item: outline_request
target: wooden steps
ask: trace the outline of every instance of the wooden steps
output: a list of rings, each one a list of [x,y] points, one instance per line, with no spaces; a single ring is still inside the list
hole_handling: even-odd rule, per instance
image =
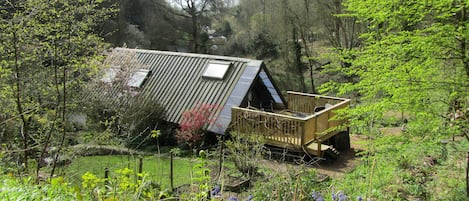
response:
[[[331,146],[323,144],[320,145],[316,142],[312,142],[306,145],[303,149],[299,143],[293,143],[295,142],[299,142],[299,139],[291,136],[279,136],[271,137],[265,136],[266,140],[266,144],[274,146],[279,147],[290,149],[293,151],[306,152],[311,155],[322,157],[323,157],[325,152],[329,150],[336,150]]]
[[[323,154],[328,150],[332,148],[331,146],[323,144],[322,145],[321,143],[319,148],[319,144],[315,142],[312,142],[305,146],[305,151],[309,153],[310,154],[321,157],[323,157]]]

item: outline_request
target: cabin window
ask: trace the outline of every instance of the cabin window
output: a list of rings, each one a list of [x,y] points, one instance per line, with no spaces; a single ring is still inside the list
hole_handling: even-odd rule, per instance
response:
[[[139,69],[139,70],[135,72],[129,80],[127,84],[127,86],[136,88],[140,88],[143,84],[149,75],[151,71],[146,69]]]
[[[116,77],[118,73],[120,70],[120,66],[112,66],[112,67],[105,70],[104,75],[101,79],[102,82],[107,83],[112,83]]]
[[[210,61],[207,65],[202,77],[207,78],[223,80],[225,76],[231,65],[231,63],[230,62],[218,61]]]

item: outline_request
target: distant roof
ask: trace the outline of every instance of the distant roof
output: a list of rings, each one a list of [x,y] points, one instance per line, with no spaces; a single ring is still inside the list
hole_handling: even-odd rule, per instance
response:
[[[248,92],[255,78],[261,72],[265,73],[263,61],[243,58],[198,54],[134,49],[115,48],[106,60],[106,67],[103,71],[104,75],[100,80],[103,86],[112,86],[112,81],[116,76],[116,69],[124,73],[126,87],[100,87],[96,91],[98,95],[111,104],[118,102],[124,88],[128,92],[145,100],[155,100],[164,106],[167,115],[166,120],[175,123],[181,123],[182,113],[192,108],[198,104],[210,104],[219,106],[223,109],[214,112],[213,116],[216,120],[215,124],[209,127],[208,131],[223,134],[231,121],[231,107],[240,105]],[[275,96],[280,97],[281,93],[271,93]]]

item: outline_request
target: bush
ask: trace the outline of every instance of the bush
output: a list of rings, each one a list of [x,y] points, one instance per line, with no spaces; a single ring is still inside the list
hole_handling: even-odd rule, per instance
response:
[[[254,134],[250,133],[249,134],[245,133],[233,132],[231,135],[231,139],[226,142],[226,149],[229,153],[227,158],[234,163],[237,170],[249,178],[251,178],[258,174],[258,170],[262,156],[265,150],[264,147],[264,140],[261,135]]]
[[[123,136],[126,146],[132,148],[141,148],[156,144],[155,140],[157,139],[151,137],[151,130],[159,130],[165,125],[164,121],[165,115],[164,107],[155,101],[148,102],[138,101],[134,101],[130,107],[125,110],[123,117],[123,123],[128,129],[127,136]],[[163,133],[160,135],[165,135],[165,138],[167,133]]]
[[[198,148],[198,147],[202,146],[203,141],[206,131],[205,129],[212,124],[216,120],[212,116],[215,110],[219,110],[219,106],[210,104],[198,104],[193,108],[184,112],[182,116],[182,120],[180,124],[180,129],[176,133],[176,138],[179,144],[186,143],[190,149]]]
[[[170,144],[174,144],[173,134],[170,128],[172,126],[164,121],[165,115],[164,107],[155,101],[148,101],[146,102],[136,98],[129,99],[129,104],[119,106],[118,108],[109,105],[102,101],[97,100],[92,102],[93,106],[90,106],[87,112],[89,119],[90,129],[99,131],[94,134],[99,136],[87,136],[87,138],[101,138],[102,134],[110,134],[121,143],[130,148],[138,149],[157,144],[156,140],[160,140]],[[162,135],[157,138],[151,138],[151,130],[161,130]],[[103,142],[111,142],[116,140],[108,139]]]

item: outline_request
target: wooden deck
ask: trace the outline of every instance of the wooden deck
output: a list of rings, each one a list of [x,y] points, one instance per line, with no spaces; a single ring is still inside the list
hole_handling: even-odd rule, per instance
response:
[[[346,120],[336,120],[332,119],[336,114],[336,110],[348,107],[350,99],[346,99],[324,96],[294,92],[288,92],[288,109],[277,113],[267,112],[253,109],[234,107],[232,109],[232,127],[234,131],[246,133],[251,133],[263,136],[267,144],[279,147],[284,147],[298,151],[304,150],[311,154],[318,156],[322,156],[325,151],[331,147],[322,143],[344,129],[339,126],[346,124]],[[314,112],[320,106],[326,108],[318,112]]]

